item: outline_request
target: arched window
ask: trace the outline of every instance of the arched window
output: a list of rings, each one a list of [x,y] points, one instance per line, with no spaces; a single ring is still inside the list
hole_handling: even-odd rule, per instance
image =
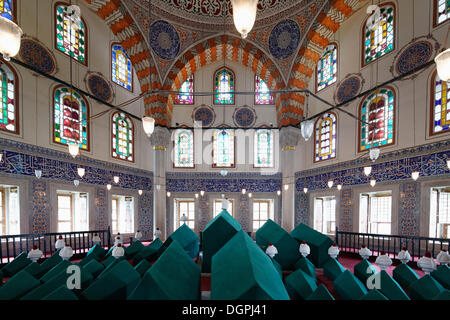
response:
[[[234,167],[234,130],[221,129],[223,130],[215,130],[213,136],[213,167]]]
[[[269,105],[274,103],[274,101],[273,97],[270,93],[269,89],[265,82],[257,75],[255,75],[255,104],[258,105]]]
[[[55,33],[56,38],[55,43],[58,50],[78,61],[86,65],[87,65],[87,30],[85,22],[83,18],[80,19],[79,23],[70,17],[70,15],[66,13],[68,5],[62,3],[58,3],[55,5],[56,17],[55,24],[56,28]]]
[[[226,68],[222,68],[215,72],[214,83],[214,104],[234,104],[235,102],[234,98],[235,82],[235,78],[234,73],[230,70]]]
[[[0,130],[4,131],[19,134],[18,109],[18,84],[17,77],[15,71],[6,63],[0,60]]]
[[[380,12],[379,16],[375,17],[372,14],[366,21],[363,28],[363,66],[370,63],[394,50],[394,46],[395,38],[394,40],[395,24],[395,9],[393,5],[387,5],[380,6]]]
[[[337,118],[335,114],[331,112],[326,113],[316,120],[315,127],[315,144],[314,142],[315,149],[314,153],[315,155],[314,162],[317,162],[325,160],[336,158],[337,129]]]
[[[12,21],[16,20],[15,19],[15,9],[16,1],[14,0],[0,0],[0,16],[4,17]]]
[[[274,163],[273,149],[274,139],[273,131],[268,129],[259,129],[255,131],[254,138],[255,139],[254,144],[254,167],[261,168],[269,168],[273,167]]]
[[[194,168],[194,134],[192,130],[186,129],[179,129],[174,132],[174,167],[181,168]]]
[[[81,150],[90,151],[89,134],[89,124],[88,120],[89,116],[89,106],[85,98],[83,97],[77,92],[67,87],[59,86],[54,89],[53,123],[54,134],[53,141],[57,143],[67,145],[71,143],[78,143]]]
[[[449,82],[442,81],[439,77],[436,72],[433,75],[431,84],[432,92],[431,96],[432,104],[430,131],[430,135],[448,132],[450,131],[450,105],[449,101],[450,97]]]
[[[359,133],[360,137],[359,150],[360,152],[368,150],[375,147],[377,148],[387,146],[393,144],[395,140],[395,97],[394,90],[389,87],[384,87],[369,94],[363,101],[360,106],[360,119],[368,124],[359,123]]]
[[[434,0],[434,26],[436,26],[444,22],[448,19],[450,18],[450,1],[446,0]]]
[[[323,89],[336,82],[337,76],[337,45],[333,43],[326,47],[317,65],[316,82],[316,90],[317,92]]]
[[[119,111],[112,114],[112,157],[118,159],[134,162],[134,126],[131,118],[124,113]]]
[[[180,89],[179,90],[180,94],[176,96],[175,101],[176,104],[194,104],[194,98],[193,94],[194,90],[194,75],[190,75],[187,79],[182,85]]]
[[[113,44],[111,54],[112,52],[111,60],[112,64],[111,68],[112,72],[112,81],[117,84],[130,91],[133,91],[133,74],[132,65],[131,61],[123,48],[120,44]]]

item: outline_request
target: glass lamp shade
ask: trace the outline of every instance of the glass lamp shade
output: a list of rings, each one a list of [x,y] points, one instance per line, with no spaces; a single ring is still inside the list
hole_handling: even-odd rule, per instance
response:
[[[0,154],[0,163],[1,163],[3,159],[3,155],[1,152]]]
[[[205,192],[206,191],[201,190],[203,191],[200,191],[200,195],[203,196],[204,196]]]
[[[195,193],[195,198],[198,198],[199,194],[197,193]]]
[[[306,194],[308,192],[308,188],[305,187],[303,190],[304,193]]]
[[[380,149],[376,148],[372,149],[370,149],[369,154],[369,156],[372,161],[376,161],[378,158],[380,154]]]
[[[138,194],[141,195],[143,194],[143,190],[138,190]]]
[[[42,174],[42,170],[35,170],[35,175],[38,179],[41,178]]]
[[[5,59],[9,61],[11,57],[13,57],[17,55],[20,49],[21,43],[21,39],[23,32],[17,24],[10,20],[4,17],[0,16],[0,51]]]
[[[287,184],[284,185],[284,189],[286,192],[289,188],[289,185]]]
[[[372,167],[370,166],[366,167],[364,167],[364,174],[367,176],[369,176],[372,171]]]
[[[77,168],[78,175],[79,175],[82,179],[85,174],[85,168]]]
[[[331,179],[329,182],[328,180],[328,187],[331,188],[332,188],[334,183]]]
[[[78,187],[80,182],[79,180],[75,180],[73,181],[75,186]]]
[[[443,81],[449,81],[450,79],[450,48],[449,48],[435,57],[435,62],[437,66],[437,72],[439,76],[439,78]]]
[[[228,173],[228,171],[226,170],[221,170],[220,173],[222,176],[226,176]]]
[[[77,143],[73,143],[68,145],[69,152],[72,156],[74,159],[79,153],[79,145]]]
[[[232,4],[233,14],[233,18],[234,24],[237,30],[241,35],[245,39],[253,27],[256,19],[257,7],[258,0],[231,0]]]
[[[303,121],[301,124],[301,131],[302,135],[306,142],[307,141],[308,141],[312,135],[314,127],[314,120],[306,120],[308,121]]]
[[[375,179],[371,179],[370,182],[370,184],[373,188],[376,184],[376,180]]]
[[[144,132],[145,132],[147,136],[149,136],[153,133],[155,126],[155,119],[151,117],[147,116],[144,116],[142,119],[143,126]]]
[[[411,175],[413,180],[417,180],[419,177],[420,173],[416,171],[414,173],[413,171]]]
[[[252,198],[252,193],[249,193],[248,196],[250,198]]]
[[[242,189],[242,194],[246,194],[246,189]]]
[[[447,166],[450,171],[450,160],[447,160]]]
[[[277,192],[278,197],[279,196],[281,195],[281,191],[279,189]]]
[[[120,180],[121,179],[117,176],[114,176],[113,179],[114,183],[118,184]]]
[[[341,190],[342,189],[342,185],[340,184],[338,184],[337,187],[338,190]]]
[[[111,184],[107,184],[107,189],[110,190],[111,190],[112,187]]]
[[[170,197],[171,196],[171,192],[167,192],[167,197]]]

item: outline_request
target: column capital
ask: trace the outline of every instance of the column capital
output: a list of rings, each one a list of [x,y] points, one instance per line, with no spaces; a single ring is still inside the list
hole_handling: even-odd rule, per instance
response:
[[[165,127],[157,126],[152,134],[149,139],[152,145],[155,150],[166,150],[169,146],[171,139],[171,134],[169,130]]]
[[[291,127],[285,127],[280,129],[280,147],[283,151],[294,150],[295,150],[296,147],[300,139],[301,135],[301,131],[299,128]]]

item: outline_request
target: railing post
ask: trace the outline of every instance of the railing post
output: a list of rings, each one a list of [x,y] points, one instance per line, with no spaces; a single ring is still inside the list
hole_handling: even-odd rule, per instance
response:
[[[335,229],[335,236],[336,234],[335,238],[335,242],[338,247],[339,247],[338,234],[338,228],[336,224]]]
[[[108,251],[111,247],[111,238],[110,227],[109,225],[107,231],[108,229]]]

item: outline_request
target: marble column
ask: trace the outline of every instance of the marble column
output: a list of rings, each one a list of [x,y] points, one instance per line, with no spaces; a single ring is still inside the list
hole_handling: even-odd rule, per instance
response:
[[[294,229],[295,217],[295,171],[294,173],[295,153],[296,147],[301,136],[301,132],[300,129],[292,127],[288,127],[280,129],[280,146],[281,150],[280,155],[280,159],[282,175],[282,204],[281,225],[286,231],[290,232]],[[285,186],[289,186],[287,190],[285,190]]]
[[[158,227],[162,233],[161,240],[165,240],[168,235],[166,233],[166,163],[166,155],[171,139],[171,132],[166,128],[157,126],[150,137],[150,141],[154,150],[153,154],[154,159],[153,163],[154,167],[153,170],[154,174],[153,185],[153,214],[154,216],[153,233]]]

